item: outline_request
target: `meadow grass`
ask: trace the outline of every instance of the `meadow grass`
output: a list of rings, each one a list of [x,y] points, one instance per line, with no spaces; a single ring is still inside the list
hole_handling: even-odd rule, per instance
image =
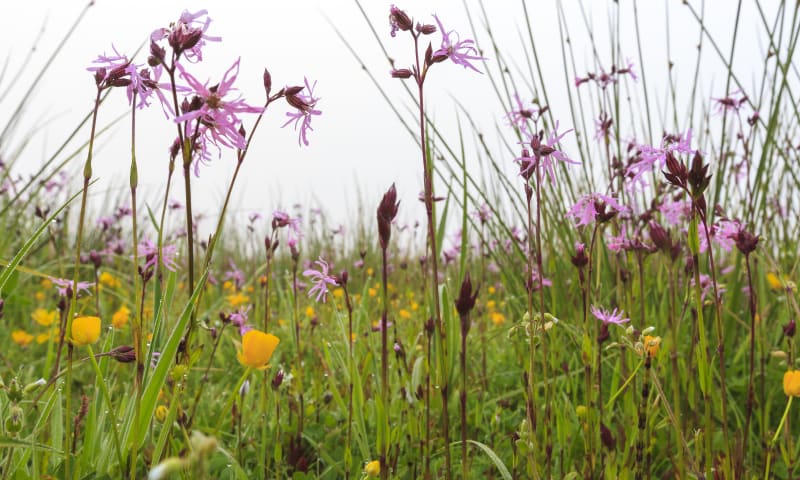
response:
[[[1,478],[82,478],[794,478],[800,446],[793,432],[793,398],[800,395],[796,355],[798,228],[797,70],[792,58],[800,33],[797,4],[738,3],[729,51],[705,28],[706,10],[690,1],[683,5],[699,41],[692,79],[644,69],[638,3],[608,5],[608,44],[603,46],[583,3],[573,12],[556,3],[556,18],[562,73],[543,67],[531,4],[519,2],[521,58],[510,57],[494,35],[487,4],[464,2],[472,31],[391,7],[388,25],[368,23],[392,70],[393,88],[379,77],[383,65],[363,65],[411,142],[416,142],[425,217],[403,225],[397,214],[405,208],[392,184],[381,199],[364,198],[365,209],[345,233],[329,228],[325,211],[304,207],[254,214],[245,223],[229,218],[231,196],[262,119],[285,101],[301,144],[313,148],[310,123],[320,112],[311,80],[278,89],[267,69],[263,74],[264,100],[251,104],[236,96],[237,60],[215,86],[198,82],[191,72],[206,43],[216,41],[203,12],[188,12],[149,38],[147,59],[137,63],[122,54],[102,55],[89,67],[97,89],[93,109],[37,172],[25,180],[14,172],[26,155],[26,139],[14,140],[26,100],[7,118],[0,145],[23,145],[3,152],[0,254],[0,311],[8,333],[0,339]],[[130,100],[130,139],[129,191],[120,198],[106,198],[98,214],[90,214],[95,140],[108,132],[96,119],[107,96],[124,94]],[[163,199],[154,211],[139,200],[136,112],[147,104],[165,111],[177,136],[168,156]],[[466,99],[455,99],[457,134],[428,114],[445,97],[426,79],[446,68],[483,75],[498,112],[492,133],[472,113]],[[192,208],[193,174],[218,150],[235,161],[211,236],[201,238]],[[758,21],[765,51],[748,87],[733,61],[742,6]],[[725,67],[725,87],[703,92],[701,65],[712,60]],[[668,78],[664,102],[647,87],[657,74]],[[66,148],[85,124],[92,126],[88,140],[70,154]],[[574,16],[582,17],[586,46],[573,41]],[[403,44],[408,56],[390,59],[385,42]],[[184,181],[184,201],[169,201],[173,182]],[[81,159],[79,182],[60,173]],[[593,66],[578,64],[584,49],[592,51]],[[636,45],[623,45],[623,32],[635,32]],[[339,35],[359,63],[361,51]],[[407,95],[397,102],[387,87]]]

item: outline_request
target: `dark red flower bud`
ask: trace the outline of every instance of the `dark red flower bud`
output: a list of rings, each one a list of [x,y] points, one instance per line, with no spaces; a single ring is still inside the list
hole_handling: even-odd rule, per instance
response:
[[[410,17],[402,10],[393,5],[391,5],[390,12],[389,18],[392,29],[391,32],[391,36],[395,36],[397,30],[408,31],[413,27],[413,23]]]
[[[576,254],[570,258],[574,266],[580,269],[584,268],[588,263],[589,259],[586,253],[585,245],[582,243],[576,243],[575,247],[576,249]]]
[[[678,161],[671,152],[668,152],[666,156],[666,162],[667,171],[662,172],[670,184],[683,189],[687,189],[688,171],[685,165]]]
[[[790,320],[787,324],[782,327],[784,335],[791,338],[794,337],[796,330],[796,322],[794,319],[790,319]]]
[[[271,89],[272,83],[271,75],[266,68],[265,68],[263,76],[263,83],[267,97],[269,97]]]
[[[467,272],[462,282],[459,295],[455,302],[456,310],[462,318],[462,324],[463,322],[463,317],[467,316],[474,307],[480,287],[477,287],[473,293],[472,289],[472,285],[469,271]],[[467,331],[469,327],[467,326]]]
[[[688,173],[688,181],[691,188],[691,195],[696,198],[703,194],[710,182],[711,175],[707,175],[709,164],[704,164],[702,156],[698,151],[694,156],[692,162],[691,167]]]
[[[377,217],[380,244],[382,249],[387,249],[391,235],[391,224],[397,214],[400,202],[396,200],[397,195],[394,183],[384,195],[380,203],[376,213]]]
[[[437,27],[435,25],[429,24],[422,24],[418,23],[416,26],[417,33],[418,32],[423,35],[429,35],[434,33],[437,31]]]
[[[671,240],[666,230],[659,223],[651,221],[649,224],[649,229],[650,237],[656,247],[664,251],[668,251],[671,247]]]
[[[392,78],[406,79],[411,77],[414,73],[409,69],[404,68],[400,69],[394,69],[390,71]]]
[[[754,251],[757,247],[759,241],[759,237],[743,229],[739,230],[734,238],[738,249],[745,255],[748,255]]]
[[[276,390],[280,387],[282,383],[284,378],[284,374],[283,370],[279,370],[275,375],[272,380],[271,384],[273,389]]]
[[[125,345],[117,347],[109,352],[108,353],[113,359],[121,363],[132,363],[135,359],[135,350],[133,346]]]

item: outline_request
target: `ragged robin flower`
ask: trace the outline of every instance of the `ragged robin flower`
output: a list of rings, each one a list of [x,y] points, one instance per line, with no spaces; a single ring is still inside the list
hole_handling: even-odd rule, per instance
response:
[[[246,332],[242,337],[242,343],[240,351],[238,353],[238,359],[241,364],[248,367],[259,369],[266,368],[276,347],[279,343],[280,339],[274,335],[265,333],[261,331],[253,329]]]

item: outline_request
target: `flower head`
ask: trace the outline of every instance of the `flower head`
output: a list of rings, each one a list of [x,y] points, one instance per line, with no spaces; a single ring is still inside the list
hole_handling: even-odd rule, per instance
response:
[[[448,58],[454,63],[473,70],[479,73],[483,73],[469,62],[475,60],[485,60],[485,58],[478,55],[478,52],[472,39],[460,40],[458,33],[453,30],[447,31],[444,27],[438,16],[434,15],[434,17],[442,34],[441,48],[433,53],[433,57],[442,56]]]
[[[800,397],[800,370],[789,370],[785,372],[783,379],[783,386],[784,392],[787,396],[792,397]]]
[[[286,89],[286,101],[296,110],[291,112],[286,112],[286,115],[289,119],[281,126],[284,127],[294,122],[295,131],[300,124],[300,132],[297,144],[310,145],[307,136],[309,130],[312,131],[311,123],[313,116],[319,116],[322,112],[315,108],[317,103],[321,99],[318,97],[314,97],[313,90],[316,85],[316,81],[311,85],[306,77],[305,82],[305,87],[290,87]],[[302,93],[305,89],[308,93]]]
[[[624,212],[627,207],[619,204],[613,197],[597,193],[592,193],[581,198],[569,209],[568,214],[576,219],[576,226],[588,225],[597,219],[601,222],[607,221],[614,217],[617,213]]]
[[[34,340],[34,336],[22,330],[13,330],[11,336],[13,342],[19,345],[24,347],[28,345]]]
[[[177,21],[171,24],[169,28],[159,28],[152,32],[150,38],[152,44],[156,44],[165,38],[175,52],[177,58],[182,54],[189,61],[193,63],[202,61],[202,50],[207,41],[219,42],[222,38],[207,35],[206,33],[212,20],[207,15],[207,10],[200,10],[194,13],[184,10]],[[163,57],[157,59],[164,61]],[[151,45],[151,53],[154,51]]]
[[[68,293],[72,291],[74,283],[72,280],[64,279],[63,278],[49,277],[51,281],[56,287],[59,295],[63,297],[68,296]],[[82,292],[89,294],[90,292],[89,288],[93,286],[95,282],[77,282],[77,293],[79,294]]]
[[[605,324],[614,324],[621,325],[630,321],[630,318],[623,318],[624,312],[622,311],[618,311],[617,307],[613,311],[609,312],[607,310],[598,308],[592,305],[591,309],[591,313],[599,320]]]
[[[95,343],[99,338],[101,330],[101,321],[99,317],[93,316],[81,316],[73,319],[71,328],[72,344],[76,346],[83,346]]]
[[[334,276],[329,273],[329,264],[321,257],[313,263],[318,264],[319,270],[308,269],[303,272],[303,276],[310,277],[313,285],[308,292],[309,298],[315,294],[316,294],[316,301],[325,303],[328,291],[328,285],[338,285],[338,284]]]
[[[380,476],[381,467],[380,465],[380,461],[374,460],[366,464],[364,468],[364,472],[368,477],[375,478]]]
[[[52,325],[55,321],[57,317],[58,313],[56,310],[51,311],[41,308],[37,308],[31,315],[34,321],[40,325],[46,327]]]
[[[128,323],[131,313],[128,307],[123,305],[113,314],[112,319],[112,323],[113,327],[119,329],[124,327]]]
[[[559,122],[556,121],[555,126],[545,144],[541,142],[543,133],[533,134],[525,132],[529,137],[530,154],[526,148],[522,156],[516,160],[520,165],[520,173],[524,178],[529,179],[538,167],[549,176],[551,182],[555,182],[555,173],[554,160],[566,163],[575,164],[579,164],[579,162],[572,160],[562,151],[556,149],[557,145],[565,135],[573,131],[573,129],[568,130],[558,135]]]
[[[231,99],[231,95],[238,91],[233,85],[238,75],[240,58],[224,73],[221,83],[209,86],[209,82],[202,83],[187,71],[181,64],[176,64],[181,77],[189,86],[176,86],[177,91],[192,96],[183,112],[173,120],[177,123],[187,122],[190,136],[197,134],[199,143],[209,141],[218,148],[225,147],[242,149],[246,148],[246,140],[240,131],[241,123],[238,115],[244,113],[261,113],[264,107],[250,106],[239,95]]]
[[[265,333],[261,331],[253,329],[246,332],[242,337],[241,349],[238,353],[238,359],[241,364],[248,367],[260,369],[266,368],[271,357],[275,349],[281,340],[274,335]]]

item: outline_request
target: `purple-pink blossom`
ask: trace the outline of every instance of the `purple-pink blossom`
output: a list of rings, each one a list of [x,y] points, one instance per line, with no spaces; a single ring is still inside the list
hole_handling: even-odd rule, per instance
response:
[[[55,277],[48,277],[56,287],[59,296],[66,297],[68,293],[75,285],[74,281],[72,280]],[[77,293],[79,294],[82,292],[89,294],[91,293],[89,289],[96,284],[94,282],[82,281],[84,282],[79,281],[77,284]]]
[[[693,155],[696,151],[691,149],[692,131],[690,127],[686,133],[680,136],[668,135],[663,138],[661,147],[655,147],[643,144],[636,147],[639,149],[639,160],[630,164],[626,170],[626,175],[627,179],[626,188],[630,190],[635,190],[637,186],[643,187],[647,185],[646,181],[642,178],[646,173],[650,172],[655,168],[663,168],[666,162],[666,157],[667,153]]]
[[[150,38],[151,42],[157,43],[166,38],[171,47],[178,53],[183,53],[185,58],[192,63],[202,61],[202,50],[207,42],[218,42],[222,38],[206,34],[212,20],[207,16],[207,10],[203,9],[194,13],[184,10],[177,21],[171,24],[169,28],[159,28],[152,32]]]
[[[304,276],[308,277],[313,284],[308,292],[308,296],[310,297],[316,294],[316,301],[325,303],[328,291],[328,285],[336,286],[338,284],[335,278],[329,273],[329,265],[321,256],[317,261],[313,262],[319,267],[319,270],[312,269],[308,269],[303,272]]]
[[[519,93],[514,93],[513,97],[517,106],[516,110],[511,110],[507,115],[509,122],[512,126],[517,126],[522,132],[529,132],[529,123],[539,111],[536,107],[526,107],[523,103],[518,94]]]
[[[611,324],[621,325],[630,321],[630,319],[623,317],[625,311],[620,311],[616,308],[610,312],[604,309],[593,306],[591,308],[591,312],[595,317],[606,325]]]
[[[222,81],[218,84],[209,86],[209,82],[202,83],[184,69],[181,64],[176,65],[181,77],[189,85],[175,87],[179,92],[191,96],[190,105],[198,105],[195,109],[185,112],[174,119],[176,123],[188,122],[188,135],[198,137],[198,143],[208,140],[218,147],[222,146],[241,149],[246,148],[246,140],[240,132],[241,121],[237,115],[244,113],[261,113],[264,107],[250,106],[239,96],[232,98],[225,98],[238,91],[233,85],[238,75],[240,58],[225,72]]]
[[[568,215],[572,216],[576,221],[575,226],[587,225],[595,221],[599,215],[601,222],[621,212],[625,211],[627,207],[620,204],[612,197],[598,193],[591,193],[580,198],[568,211]]]
[[[454,63],[481,73],[471,62],[477,60],[485,60],[485,58],[478,55],[478,52],[472,39],[460,40],[458,33],[453,30],[447,31],[444,27],[438,16],[434,15],[434,17],[442,34],[442,40],[440,48],[432,54],[434,57],[439,56],[446,56]]]
[[[288,120],[281,126],[284,127],[294,122],[294,127],[296,131],[300,124],[300,131],[297,143],[307,146],[309,145],[308,137],[308,131],[312,131],[311,122],[313,117],[321,115],[321,111],[315,108],[317,103],[321,99],[318,97],[314,97],[313,91],[316,85],[316,81],[311,85],[307,78],[304,79],[305,88],[299,92],[286,96],[287,102],[296,110],[286,113]]]
[[[145,270],[156,265],[158,258],[158,247],[154,242],[147,238],[144,238],[138,247],[138,253],[139,257],[144,257],[146,262],[143,268]],[[177,268],[177,264],[175,263],[175,259],[177,252],[177,247],[174,245],[162,245],[161,250],[162,264],[169,270],[174,272]]]
[[[559,122],[557,120],[553,129],[548,138],[546,143],[541,142],[541,134],[531,134],[525,132],[529,137],[530,152],[525,149],[522,156],[516,159],[520,166],[520,173],[524,178],[529,178],[537,167],[541,166],[541,171],[546,172],[552,183],[555,182],[555,173],[554,160],[571,164],[578,164],[580,163],[571,159],[563,152],[557,149],[557,147],[563,137],[574,130],[570,129],[558,135]]]

